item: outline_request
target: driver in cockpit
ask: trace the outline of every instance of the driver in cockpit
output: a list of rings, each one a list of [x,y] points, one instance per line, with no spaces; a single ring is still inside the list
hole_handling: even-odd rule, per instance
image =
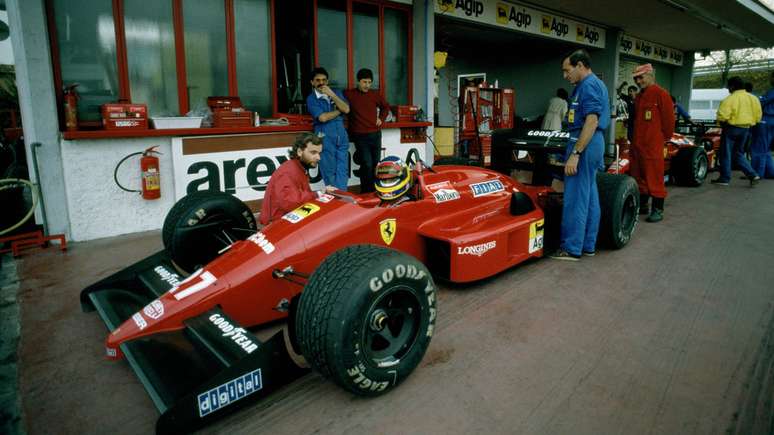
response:
[[[378,163],[375,168],[375,179],[374,183],[377,196],[382,200],[382,204],[391,207],[396,206],[404,202],[414,200],[415,198],[411,191],[413,187],[412,172],[408,165],[398,157],[394,156],[387,156]]]

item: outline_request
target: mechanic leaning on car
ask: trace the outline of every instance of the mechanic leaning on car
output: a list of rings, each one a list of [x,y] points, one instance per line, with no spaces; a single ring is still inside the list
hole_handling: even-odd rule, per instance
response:
[[[270,178],[265,192],[260,215],[260,223],[265,225],[291,211],[306,201],[312,200],[325,193],[312,191],[309,183],[308,170],[317,166],[320,159],[323,146],[321,138],[314,133],[303,133],[297,137],[294,143],[288,151],[289,159],[280,165]],[[324,191],[332,192],[337,189],[333,186],[327,186]]]
[[[607,89],[604,83],[592,72],[590,57],[586,50],[578,49],[564,58],[562,64],[563,77],[575,86],[571,96],[567,118],[570,136],[565,150],[564,197],[561,231],[561,244],[559,250],[552,254],[551,258],[563,260],[577,261],[583,255],[594,256],[601,212],[596,181],[596,171],[603,169],[604,138],[603,133],[610,123],[610,109]]]
[[[640,195],[640,214],[649,214],[645,221],[652,222],[658,222],[663,219],[664,201],[667,195],[664,183],[664,144],[673,136],[675,123],[675,112],[673,100],[667,91],[655,83],[655,70],[650,63],[637,66],[633,73],[634,80],[641,89],[635,100],[635,118],[632,124],[634,128],[630,150],[630,174],[637,182]],[[652,195],[652,208],[648,211],[648,202]]]

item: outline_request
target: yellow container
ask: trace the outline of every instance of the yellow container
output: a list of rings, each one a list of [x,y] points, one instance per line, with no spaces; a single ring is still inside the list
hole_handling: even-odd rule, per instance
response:
[[[454,127],[434,127],[434,141],[437,149],[441,156],[450,156],[454,155]]]

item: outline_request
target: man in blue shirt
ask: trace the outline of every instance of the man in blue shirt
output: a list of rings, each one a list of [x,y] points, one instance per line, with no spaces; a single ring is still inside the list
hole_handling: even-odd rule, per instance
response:
[[[610,108],[607,87],[592,71],[590,57],[585,50],[579,49],[564,58],[562,64],[563,77],[575,86],[571,96],[567,118],[570,135],[565,151],[564,196],[560,249],[551,255],[553,259],[578,261],[582,255],[594,256],[601,212],[596,181],[597,171],[603,169],[604,137],[603,132],[610,124]]]
[[[340,91],[331,89],[328,85],[328,73],[323,67],[317,67],[311,73],[311,83],[313,90],[306,100],[307,108],[313,118],[314,132],[323,139],[323,147],[319,167],[325,184],[346,191],[349,177],[349,139],[343,124],[343,114],[347,114],[350,110],[348,102]]]

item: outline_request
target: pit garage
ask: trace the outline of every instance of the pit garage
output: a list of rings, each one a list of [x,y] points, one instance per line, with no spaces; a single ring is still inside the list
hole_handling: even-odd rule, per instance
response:
[[[350,393],[316,371],[295,371],[296,355],[250,371],[250,389],[244,376],[216,378],[195,396],[183,394],[182,413],[158,423],[167,410],[164,397],[146,388],[154,380],[136,376],[136,360],[113,361],[122,348],[110,340],[122,329],[105,323],[96,312],[83,313],[83,290],[108,278],[113,282],[136,280],[114,275],[149,256],[166,254],[161,225],[173,202],[171,196],[152,209],[152,230],[104,238],[90,233],[61,252],[56,245],[0,256],[0,377],[0,433],[146,433],[196,430],[200,433],[645,433],[771,433],[772,423],[774,304],[770,218],[774,213],[774,185],[768,179],[751,189],[735,171],[732,186],[669,187],[668,214],[662,224],[637,223],[630,241],[621,249],[602,249],[576,263],[551,261],[537,249],[502,270],[480,279],[492,266],[483,255],[513,241],[537,240],[540,207],[534,207],[539,191],[521,187],[510,193],[491,179],[469,181],[464,196],[476,198],[495,193],[510,194],[509,206],[476,214],[466,210],[436,214],[447,222],[444,228],[426,228],[422,236],[440,238],[450,227],[470,237],[468,244],[438,244],[434,253],[471,257],[474,280],[460,284],[449,274],[435,274],[432,340],[413,371],[386,394],[372,398]],[[412,47],[414,100],[421,103],[432,122],[427,134],[445,127],[453,130],[452,150],[458,153],[465,103],[456,105],[461,80],[514,91],[512,124],[535,121],[555,87],[565,86],[558,68],[562,53],[581,46],[591,49],[595,68],[612,92],[628,63],[654,61],[673,93],[687,100],[694,52],[709,49],[773,45],[774,11],[763,2],[736,3],[671,0],[590,5],[580,1],[513,2],[440,0],[436,2],[372,2],[382,9],[398,9],[412,22]],[[67,215],[85,199],[61,194],[75,191],[62,176],[61,158],[77,161],[56,127],[56,110],[36,107],[34,88],[21,90],[29,138],[52,138],[43,154],[41,188],[49,197],[53,227],[71,236],[80,218]],[[263,345],[293,350],[292,324],[281,319],[233,334],[232,321],[207,307],[206,316],[238,351],[263,352]],[[205,288],[206,275],[192,271],[156,274],[171,287],[160,295],[195,294]],[[78,139],[78,149],[102,156],[136,147],[146,139],[103,138],[91,143],[88,134]],[[529,226],[513,225],[498,243],[475,239],[472,234],[504,216],[530,216]],[[120,313],[138,333],[163,316],[163,305],[151,303],[135,313]],[[368,329],[379,330],[394,310],[412,315],[415,306],[397,301],[398,307],[370,307]],[[377,243],[387,246],[407,228],[386,218],[373,228]],[[308,278],[304,270],[272,269],[272,279],[296,285]],[[454,188],[442,182],[424,186],[439,203],[455,199]],[[248,240],[259,255],[275,253],[273,242],[256,233]],[[380,390],[356,365],[349,377],[368,390]],[[507,30],[495,23],[506,16],[507,26],[541,24],[535,32]],[[197,422],[213,411],[212,404],[225,405],[217,417],[187,427],[178,416]],[[322,202],[317,211],[309,207],[286,220],[301,220],[326,207],[345,207]],[[166,367],[168,378],[185,378],[189,366]],[[229,365],[234,354],[214,346],[207,350]],[[169,170],[165,191],[186,194],[170,181],[183,178]],[[572,35],[569,39],[541,35],[545,14],[549,30]],[[368,284],[374,293],[393,276],[381,275]],[[446,64],[435,69],[433,52],[446,52]],[[418,153],[430,160],[436,148],[428,141]],[[351,15],[353,0],[330,8]],[[299,253],[313,237],[294,240]],[[280,299],[274,314],[292,309]],[[34,67],[39,59],[29,55],[22,65]],[[339,219],[335,225],[356,225],[360,221]],[[237,156],[229,158],[232,177],[236,171]],[[271,385],[273,390],[257,400],[258,391]],[[30,23],[28,8],[16,23]],[[162,352],[152,355],[160,361],[175,355]],[[490,11],[493,22],[475,21]],[[231,259],[230,245],[217,254]],[[30,114],[46,113],[37,125]],[[28,83],[41,70],[26,72]],[[243,167],[263,157],[250,156]],[[427,168],[427,179],[440,176]],[[249,313],[248,306],[228,309]],[[675,62],[654,59],[662,54]],[[671,53],[682,54],[682,64]]]

